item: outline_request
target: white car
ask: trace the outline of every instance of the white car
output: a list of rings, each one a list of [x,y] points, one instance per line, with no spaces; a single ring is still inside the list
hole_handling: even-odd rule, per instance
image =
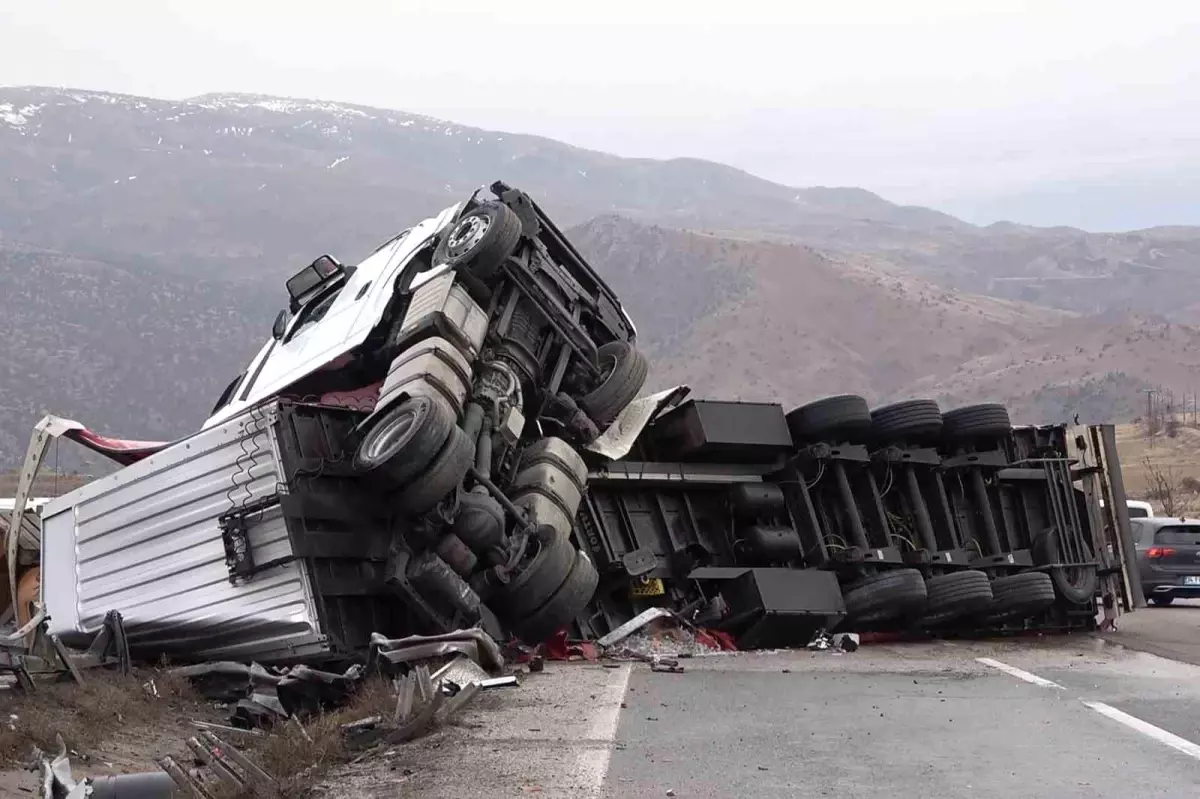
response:
[[[1155,516],[1153,509],[1150,503],[1146,501],[1136,500],[1127,500],[1126,503],[1129,518],[1154,518]],[[1104,500],[1100,500],[1100,507],[1105,508]]]

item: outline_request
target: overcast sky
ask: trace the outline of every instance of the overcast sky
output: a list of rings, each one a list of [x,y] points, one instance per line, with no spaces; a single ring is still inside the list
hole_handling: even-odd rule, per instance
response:
[[[0,3],[0,82],[59,85],[177,98],[215,91],[245,91],[355,102],[424,113],[493,129],[536,133],[624,155],[704,157],[733,164],[769,178],[796,185],[857,185],[897,201],[932,205],[984,222],[996,216],[1101,227],[1200,222],[1200,2],[922,0],[843,2],[711,0],[395,0],[323,2],[244,0],[10,0]]]

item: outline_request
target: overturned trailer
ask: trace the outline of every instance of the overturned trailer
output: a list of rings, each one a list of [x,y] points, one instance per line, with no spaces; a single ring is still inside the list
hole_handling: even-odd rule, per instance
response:
[[[599,591],[581,624],[587,634],[602,635],[652,605],[669,605],[695,621],[725,628],[750,646],[805,642],[816,629],[837,627],[953,633],[1030,629],[1090,629],[1103,593],[1135,607],[1134,591],[1116,554],[1124,552],[1121,514],[1103,510],[1124,503],[1111,427],[1012,427],[1002,406],[976,406],[944,414],[927,399],[869,411],[861,398],[842,396],[814,403],[785,415],[780,405],[695,400],[669,411],[647,426],[627,460],[601,465],[589,475],[589,491],[576,523],[576,533],[602,571]]]

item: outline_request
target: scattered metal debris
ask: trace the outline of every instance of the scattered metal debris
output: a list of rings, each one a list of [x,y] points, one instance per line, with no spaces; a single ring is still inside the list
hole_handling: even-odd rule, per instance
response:
[[[248,788],[274,789],[278,782],[236,748],[209,731],[204,731],[198,736],[187,739],[187,745],[199,763],[203,764],[207,769],[185,770],[170,757],[161,758],[157,763],[169,778],[173,787],[196,799],[208,799],[218,792],[218,786],[227,791],[231,790],[238,795],[244,795]],[[145,799],[152,799],[151,794],[146,794]],[[174,796],[174,791],[163,796]]]
[[[249,787],[272,789],[278,782],[237,749],[209,731],[187,740],[186,744],[203,768],[187,769],[168,756],[157,761],[160,770],[130,774],[98,776],[76,780],[73,776],[67,748],[61,736],[57,738],[59,753],[52,758],[41,752],[34,752],[41,778],[41,795],[47,799],[166,799],[182,795],[198,799],[212,799],[222,789],[243,792]]]
[[[270,726],[276,721],[340,704],[355,690],[365,671],[356,663],[340,674],[318,670],[302,665],[286,669],[268,669],[257,663],[245,664],[223,661],[185,666],[174,669],[174,674],[188,678],[201,695],[213,700],[235,704],[232,714],[232,723],[236,726],[251,728]]]
[[[596,642],[604,651],[605,657],[653,662],[656,658],[669,657],[683,657],[712,654],[727,650],[718,638],[696,627],[671,610],[654,606],[600,639]]]
[[[399,639],[389,639],[377,633],[371,636],[366,672],[370,674],[392,666],[393,670],[411,663],[448,656],[464,655],[487,671],[498,671],[504,668],[504,658],[496,641],[484,629],[468,628],[440,635],[424,636],[410,636]]]
[[[858,633],[836,633],[832,638],[834,646],[843,651],[848,652],[854,652],[860,647],[860,637]]]
[[[30,695],[36,691],[36,686],[25,664],[24,654],[25,654],[23,643],[0,641],[0,675],[9,674],[13,676],[15,689]]]
[[[651,671],[655,672],[674,673],[682,673],[686,670],[680,665],[677,659],[663,657],[659,655],[654,655],[651,661]]]
[[[261,731],[256,729],[246,729],[198,720],[192,720],[190,724],[198,729],[216,732],[230,733],[260,737],[264,734]]]
[[[653,607],[644,611],[597,640],[599,646],[606,649],[623,640],[638,630],[658,619],[665,618],[673,618],[674,614],[669,609],[660,607]]]
[[[827,630],[821,629],[808,644],[806,648],[815,651],[835,650],[841,652],[855,652],[860,644],[860,636],[856,633],[839,632],[831,635]]]

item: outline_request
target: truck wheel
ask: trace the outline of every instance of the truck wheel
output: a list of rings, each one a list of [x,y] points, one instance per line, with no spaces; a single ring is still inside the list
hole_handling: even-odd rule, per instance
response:
[[[871,435],[877,442],[886,443],[904,442],[913,443],[931,443],[939,437],[943,428],[943,417],[937,404],[934,400],[920,399],[897,403],[874,409],[871,413]]]
[[[1012,432],[1012,426],[1007,407],[999,404],[979,404],[954,409],[943,414],[943,436],[951,441],[969,441],[979,439],[987,439],[1004,438]]]
[[[485,202],[463,215],[439,244],[434,257],[434,263],[444,262],[456,267],[465,266],[474,277],[486,282],[495,276],[505,261],[516,250],[522,231],[522,226],[519,217],[505,204],[498,202]]]
[[[993,601],[986,615],[986,622],[993,623],[1035,615],[1050,607],[1055,601],[1054,585],[1049,576],[1041,572],[1027,572],[997,578],[991,582]]]
[[[847,612],[847,621],[854,623],[876,623],[916,615],[925,607],[927,600],[927,590],[921,573],[915,569],[897,569],[876,574],[849,586],[844,593],[844,602]]]
[[[1059,566],[1051,569],[1050,577],[1058,595],[1067,602],[1078,605],[1085,605],[1094,600],[1097,587],[1098,578],[1095,567],[1089,566]]]
[[[1080,605],[1089,603],[1094,599],[1097,585],[1098,577],[1094,566],[1056,566],[1050,569],[1049,576],[1059,596],[1067,602]],[[1045,565],[1063,562],[1060,534],[1057,528],[1050,527],[1034,537],[1030,547],[1035,563]],[[1083,560],[1090,560],[1092,555],[1085,541],[1083,547]]]
[[[357,448],[354,459],[354,468],[364,473],[382,489],[391,490],[403,487],[431,463],[445,444],[455,426],[455,415],[448,406],[431,397],[419,396],[406,399],[387,411],[371,425]]]
[[[622,341],[615,341],[602,345],[598,350],[598,359],[601,370],[601,384],[579,400],[579,404],[591,419],[602,427],[607,426],[638,396],[647,378],[649,368],[647,359],[633,344]]]
[[[503,615],[512,619],[520,619],[545,604],[565,582],[574,565],[575,551],[568,536],[547,525],[538,528],[530,543],[536,545],[536,552],[523,570],[504,587],[502,594]]]
[[[872,419],[866,400],[857,395],[840,395],[822,399],[796,408],[787,414],[787,423],[794,442],[798,444],[823,440],[835,441],[859,442],[869,433]]]
[[[543,642],[563,626],[575,619],[585,608],[594,596],[599,580],[595,567],[583,552],[576,550],[572,568],[566,579],[556,592],[537,610],[512,624],[514,634],[526,643],[535,644]]]
[[[925,614],[921,620],[922,625],[936,626],[987,610],[994,599],[989,579],[986,573],[976,570],[965,570],[932,577],[926,581],[928,600]]]
[[[474,444],[460,428],[453,427],[445,445],[426,469],[396,496],[395,503],[399,509],[413,515],[419,515],[431,509],[460,484],[473,464],[475,453]]]

